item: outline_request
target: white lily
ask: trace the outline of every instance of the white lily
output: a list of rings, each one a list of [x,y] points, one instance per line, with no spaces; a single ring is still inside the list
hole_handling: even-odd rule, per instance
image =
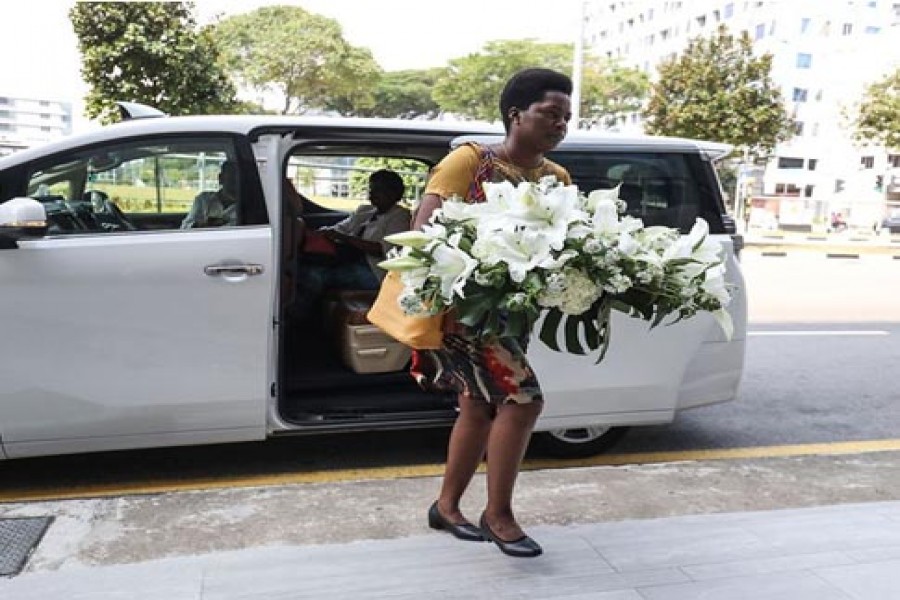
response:
[[[597,200],[591,220],[594,232],[597,236],[608,239],[617,237],[620,230],[620,223],[615,199],[611,198],[607,195]]]
[[[598,189],[590,192],[583,202],[587,212],[594,213],[598,204],[602,202],[606,203],[611,201],[614,206],[619,198],[619,193],[621,185],[620,183],[619,185],[611,189]]]
[[[705,279],[701,287],[707,293],[716,298],[723,307],[728,305],[731,300],[731,295],[727,287],[725,276],[725,267],[722,263],[709,268],[706,272]]]
[[[464,297],[463,289],[468,279],[478,265],[478,261],[462,250],[455,246],[448,244],[438,244],[432,251],[432,258],[431,273],[440,279],[441,294],[446,301],[452,302],[454,295]]]
[[[384,237],[385,241],[395,245],[417,249],[423,248],[434,239],[433,237],[422,231],[415,230],[402,232],[390,235]]]
[[[385,270],[392,271],[405,271],[422,268],[426,266],[422,261],[407,254],[401,254],[401,255],[386,259],[378,263],[379,267]]]

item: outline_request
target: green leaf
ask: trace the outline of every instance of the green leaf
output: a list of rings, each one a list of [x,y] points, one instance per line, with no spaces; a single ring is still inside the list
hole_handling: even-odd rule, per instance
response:
[[[539,336],[543,343],[549,348],[555,351],[561,351],[558,341],[558,330],[563,317],[563,313],[557,309],[553,308],[548,310],[541,327]]]
[[[570,316],[567,317],[564,328],[566,351],[570,353],[582,355],[588,352],[582,347],[578,334],[583,324],[582,317]]]

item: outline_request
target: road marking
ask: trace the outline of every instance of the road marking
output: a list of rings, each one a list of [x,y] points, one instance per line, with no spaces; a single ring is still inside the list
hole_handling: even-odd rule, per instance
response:
[[[890,335],[890,332],[883,330],[771,330],[767,331],[748,331],[748,336],[883,336]]]
[[[157,494],[184,491],[198,491],[236,488],[333,483],[366,480],[379,480],[443,476],[443,463],[422,465],[381,467],[224,478],[188,480],[168,480],[92,485],[75,488],[0,490],[0,502],[28,502]],[[776,458],[818,455],[850,455],[900,450],[900,439],[880,440],[701,450],[617,454],[603,455],[582,459],[535,459],[525,461],[522,471],[570,468],[651,464],[699,461]],[[478,472],[484,472],[483,464]]]

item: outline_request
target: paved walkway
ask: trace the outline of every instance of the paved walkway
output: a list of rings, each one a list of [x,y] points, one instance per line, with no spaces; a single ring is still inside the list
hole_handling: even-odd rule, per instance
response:
[[[545,555],[535,559],[512,559],[501,554],[489,543],[462,543],[441,532],[389,540],[323,545],[273,546],[115,566],[65,568],[58,571],[28,574],[0,582],[0,596],[6,600],[108,600],[213,600],[370,598],[400,600],[462,598],[483,599],[706,600],[769,599],[802,600],[894,600],[900,597],[900,501],[770,511],[675,517],[568,526],[537,526],[530,531],[545,546]]]

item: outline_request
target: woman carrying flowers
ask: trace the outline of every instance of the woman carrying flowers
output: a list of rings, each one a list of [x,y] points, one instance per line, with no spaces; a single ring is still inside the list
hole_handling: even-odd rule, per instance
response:
[[[527,337],[498,337],[447,319],[442,349],[415,352],[411,373],[425,389],[449,389],[458,393],[459,414],[451,434],[443,482],[438,500],[428,509],[429,526],[446,530],[460,539],[494,541],[502,552],[512,556],[529,557],[541,555],[543,549],[519,527],[512,509],[512,495],[521,462],[543,403],[542,391],[526,358]],[[457,195],[469,202],[484,202],[483,182],[537,182],[548,174],[567,185],[571,180],[565,169],[543,157],[564,139],[571,114],[570,99],[573,84],[566,75],[546,69],[528,69],[515,74],[504,86],[499,104],[506,135],[502,143],[488,147],[469,143],[453,151],[433,169],[412,226],[420,230],[445,200]],[[487,503],[477,528],[461,514],[460,500],[485,454],[487,462]]]

